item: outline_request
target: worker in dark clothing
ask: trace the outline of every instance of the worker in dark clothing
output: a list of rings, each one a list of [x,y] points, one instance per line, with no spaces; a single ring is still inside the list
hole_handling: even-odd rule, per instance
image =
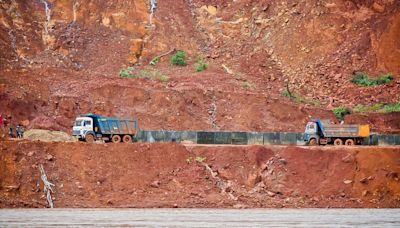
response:
[[[23,126],[19,124],[16,126],[16,131],[18,139],[19,138],[23,138],[24,130]]]
[[[0,139],[6,138],[5,137],[5,127],[4,129],[5,123],[5,119],[4,119],[2,114],[0,112]]]
[[[9,136],[10,138],[14,138],[15,136],[13,131],[15,130],[11,127],[9,129]]]

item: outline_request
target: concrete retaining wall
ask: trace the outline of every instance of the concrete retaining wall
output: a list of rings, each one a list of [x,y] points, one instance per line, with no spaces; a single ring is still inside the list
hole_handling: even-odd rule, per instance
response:
[[[141,142],[190,142],[198,144],[225,144],[248,145],[305,145],[303,138],[303,133],[279,132],[218,132],[196,131],[141,131],[137,136],[137,140]],[[374,135],[364,141],[364,145],[380,145],[385,146],[396,145],[400,145],[400,135]]]

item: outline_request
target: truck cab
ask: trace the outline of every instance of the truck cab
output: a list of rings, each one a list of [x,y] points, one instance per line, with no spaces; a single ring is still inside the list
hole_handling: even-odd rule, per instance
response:
[[[74,123],[73,130],[73,136],[77,137],[80,140],[85,140],[88,135],[90,134],[94,135],[93,119],[90,117],[77,117]]]
[[[304,134],[304,141],[308,142],[311,145],[316,145],[319,140],[320,137],[318,133],[319,132],[318,128],[318,124],[316,122],[312,121],[311,121],[307,123]]]

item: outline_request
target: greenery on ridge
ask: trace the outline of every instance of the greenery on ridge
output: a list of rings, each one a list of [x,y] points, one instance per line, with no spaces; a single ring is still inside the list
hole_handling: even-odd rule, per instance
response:
[[[149,70],[143,69],[145,70],[140,70],[137,72],[134,71],[136,70],[132,67],[128,67],[127,69],[122,69],[119,73],[120,77],[125,78],[143,78],[153,80],[158,80],[162,82],[167,82],[169,79],[169,77],[161,73],[160,71],[156,70]]]
[[[391,74],[382,75],[376,79],[371,79],[366,73],[362,72],[355,72],[351,81],[352,82],[357,85],[365,87],[369,87],[387,84],[391,83],[393,79],[393,75]]]
[[[333,113],[334,113],[338,120],[344,120],[345,115],[351,114],[351,110],[346,107],[341,106],[333,109]]]
[[[185,66],[187,65],[186,58],[186,53],[183,51],[177,51],[175,55],[172,56],[171,60],[171,64],[175,66]]]

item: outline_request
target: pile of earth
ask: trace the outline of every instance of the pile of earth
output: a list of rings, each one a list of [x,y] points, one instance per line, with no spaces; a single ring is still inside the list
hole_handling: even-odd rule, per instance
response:
[[[70,142],[77,141],[77,139],[76,139],[67,133],[66,132],[58,131],[54,131],[38,129],[30,129],[24,133],[24,139],[41,141],[48,142]]]

